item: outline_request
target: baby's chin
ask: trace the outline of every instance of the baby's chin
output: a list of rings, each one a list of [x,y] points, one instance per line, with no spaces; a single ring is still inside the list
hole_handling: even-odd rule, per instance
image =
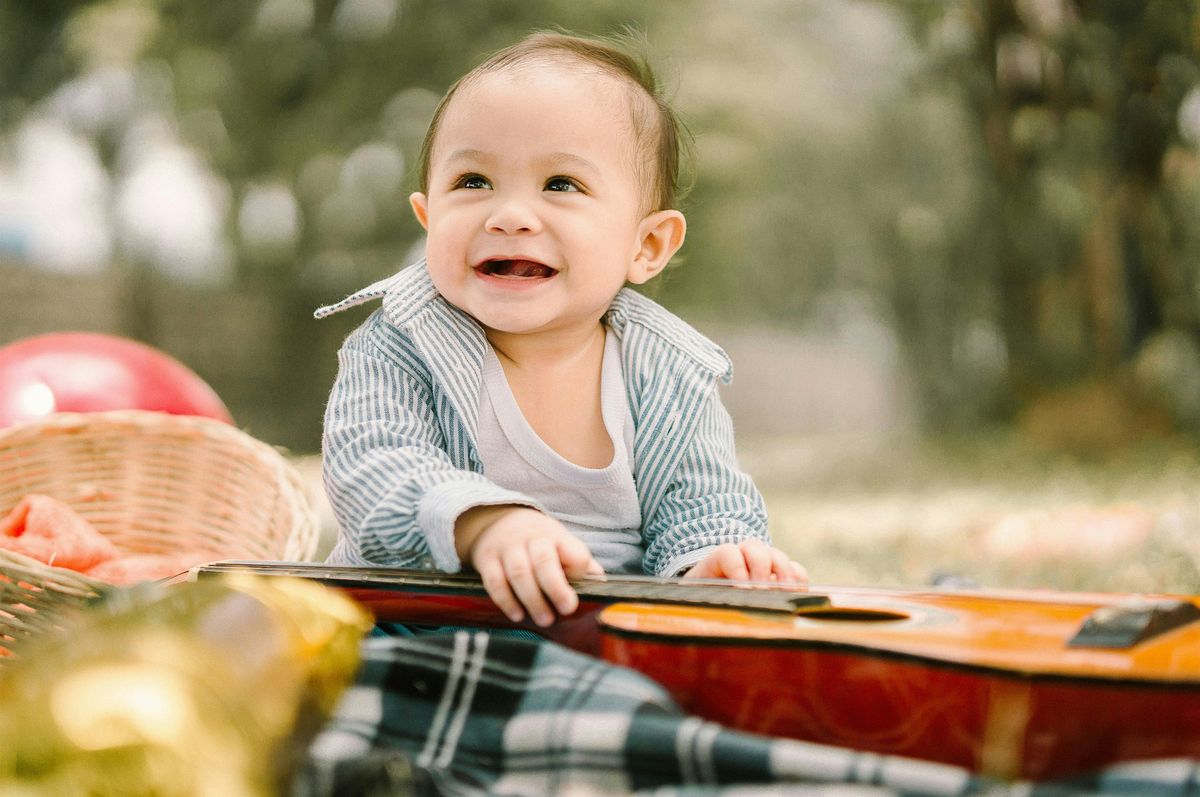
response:
[[[548,331],[553,328],[553,323],[547,323],[548,319],[525,317],[513,317],[505,315],[490,313],[474,316],[487,333],[510,336],[527,335],[533,335]]]
[[[600,328],[600,318],[566,318],[546,312],[522,314],[484,311],[470,314],[484,329],[489,338],[493,340],[497,337],[535,337],[541,335],[560,337],[573,331],[583,332]]]

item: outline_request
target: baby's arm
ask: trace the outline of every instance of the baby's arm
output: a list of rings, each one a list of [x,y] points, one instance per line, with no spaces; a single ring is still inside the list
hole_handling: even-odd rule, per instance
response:
[[[339,539],[328,560],[342,565],[433,566],[450,573],[458,570],[461,564],[455,548],[454,526],[458,517],[471,507],[489,504],[533,504],[529,498],[502,488],[466,467],[467,455],[461,451],[452,456],[454,441],[448,442],[435,415],[429,379],[415,358],[407,358],[403,340],[395,331],[370,321],[350,336],[339,353],[340,368],[326,412],[323,445],[323,466],[326,489],[339,526]]]
[[[560,615],[568,615],[578,607],[578,598],[567,580],[588,573],[599,574],[603,571],[585,544],[571,533],[557,520],[537,510],[524,506],[479,506],[466,511],[459,517],[455,527],[456,549],[461,559],[471,563],[478,573],[490,597],[513,622],[520,622],[526,609],[536,624],[547,627],[556,619],[547,598]]]
[[[646,569],[650,574],[672,576],[684,571],[691,577],[754,578],[769,580],[773,572],[777,579],[804,581],[800,565],[784,565],[786,555],[769,545],[765,504],[753,481],[737,465],[732,422],[715,389],[699,411],[695,431],[667,490],[643,529],[647,546]]]

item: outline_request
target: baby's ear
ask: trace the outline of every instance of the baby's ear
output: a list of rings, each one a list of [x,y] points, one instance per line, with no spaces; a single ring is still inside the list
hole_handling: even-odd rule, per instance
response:
[[[630,283],[643,284],[658,274],[666,265],[682,245],[686,234],[686,221],[682,213],[677,210],[669,209],[650,213],[639,225],[639,248],[634,256],[627,278]]]
[[[409,201],[415,216],[418,221],[424,229],[428,230],[428,198],[423,192],[415,192],[410,194]]]

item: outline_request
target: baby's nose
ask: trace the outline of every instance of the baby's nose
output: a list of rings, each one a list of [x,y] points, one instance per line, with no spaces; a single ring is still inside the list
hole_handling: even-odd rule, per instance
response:
[[[516,234],[538,232],[541,228],[541,223],[534,209],[526,202],[517,198],[498,199],[487,221],[486,225],[489,232],[512,235]]]

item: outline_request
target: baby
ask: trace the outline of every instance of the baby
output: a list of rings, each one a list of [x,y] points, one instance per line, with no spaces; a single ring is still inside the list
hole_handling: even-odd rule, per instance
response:
[[[685,217],[674,208],[682,128],[644,63],[605,41],[538,32],[490,58],[452,85],[435,112],[422,151],[421,189],[409,201],[427,236],[425,259],[317,313],[318,318],[382,296],[382,306],[345,340],[325,420],[323,447],[325,483],[341,532],[328,561],[341,564],[432,567],[449,572],[473,566],[496,605],[515,622],[528,615],[542,627],[578,606],[568,579],[606,572],[804,583],[804,569],[768,542],[763,498],[736,462],[731,421],[718,396],[717,383],[731,379],[731,364],[722,350],[668,311],[624,286],[644,283],[660,273],[685,240]]]

